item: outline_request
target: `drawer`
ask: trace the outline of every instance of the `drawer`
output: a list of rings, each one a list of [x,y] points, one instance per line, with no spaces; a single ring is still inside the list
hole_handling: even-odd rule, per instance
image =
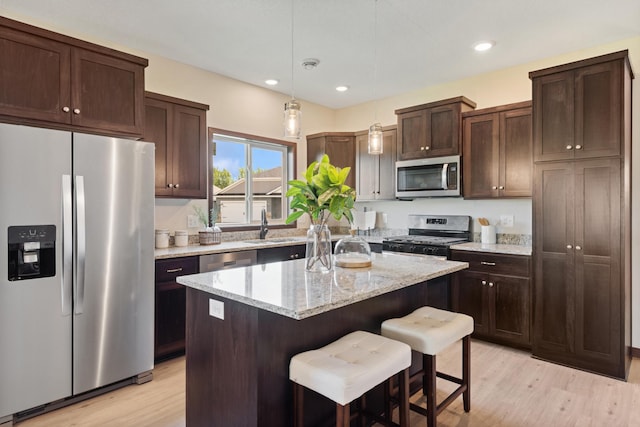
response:
[[[530,257],[518,255],[512,255],[478,252],[463,251],[451,250],[451,259],[456,261],[469,262],[469,270],[525,277],[530,277]]]
[[[168,282],[175,281],[175,278],[179,276],[198,273],[198,257],[183,257],[179,258],[156,260],[155,265],[155,282]]]

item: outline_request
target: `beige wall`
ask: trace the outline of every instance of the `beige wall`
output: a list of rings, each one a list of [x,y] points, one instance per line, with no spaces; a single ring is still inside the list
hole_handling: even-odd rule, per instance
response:
[[[380,121],[383,125],[395,124],[395,109],[461,95],[468,97],[482,108],[531,99],[531,83],[527,75],[531,71],[628,48],[634,72],[640,76],[640,37],[563,55],[440,85],[434,86],[369,103],[339,110],[333,110],[303,101],[303,131],[308,134],[324,131],[352,131],[366,129],[373,121],[375,107]],[[146,72],[147,90],[208,104],[211,108],[207,116],[208,126],[274,138],[281,138],[283,104],[290,97],[157,56],[97,40],[82,34],[73,34],[62,28],[49,29],[149,58],[149,66]],[[531,200],[503,201],[473,201],[441,199],[424,199],[408,202],[357,203],[359,207],[368,206],[387,213],[390,228],[405,228],[407,213],[448,213],[484,216],[495,221],[502,213],[515,215],[515,227],[498,232],[531,234]],[[640,348],[640,225],[638,213],[640,208],[640,148],[633,151],[633,227],[633,306],[635,310],[633,322],[633,346]],[[203,204],[203,201],[163,200],[156,201],[156,227],[174,229],[186,228],[186,215],[193,213],[191,204]],[[640,143],[640,92],[637,81],[633,97],[633,146],[638,147]],[[306,154],[305,143],[298,144],[298,171],[304,170]],[[46,28],[47,26],[23,16],[7,16]]]

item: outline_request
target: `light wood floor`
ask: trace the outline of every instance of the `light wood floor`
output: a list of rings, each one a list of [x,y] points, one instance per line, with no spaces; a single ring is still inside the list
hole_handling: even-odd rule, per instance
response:
[[[438,417],[438,426],[474,427],[519,426],[640,426],[640,359],[634,359],[628,383],[533,359],[528,353],[474,340],[471,346],[472,364],[471,413],[463,413],[461,397]],[[91,427],[95,426],[180,427],[185,426],[184,405],[184,357],[156,365],[154,380],[144,385],[133,385],[20,423],[18,427]],[[455,345],[438,356],[438,368],[455,375],[460,375],[460,345]],[[445,381],[438,380],[439,398],[452,389]],[[411,426],[426,426],[426,422],[419,415],[412,413]]]

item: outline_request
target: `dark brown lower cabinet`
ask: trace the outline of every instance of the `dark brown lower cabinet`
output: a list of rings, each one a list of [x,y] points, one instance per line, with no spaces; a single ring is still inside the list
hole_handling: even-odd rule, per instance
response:
[[[629,364],[630,328],[629,286],[624,274],[625,253],[622,198],[621,159],[612,158],[564,162],[548,162],[536,164],[534,211],[535,320],[533,354],[543,359],[619,378],[626,378]]]
[[[155,335],[154,356],[157,361],[185,353],[185,323],[186,301],[186,288],[175,281],[176,277],[188,274],[198,273],[198,257],[185,257],[180,258],[157,260],[155,266]]]
[[[474,337],[507,345],[524,348],[531,348],[531,300],[530,257],[522,256],[460,251],[453,250],[451,259],[470,263],[470,268],[453,274],[452,283],[452,307],[454,311],[467,314],[474,318]]]
[[[263,248],[257,251],[257,263],[262,264],[297,259],[305,257],[306,245],[295,245],[291,246],[287,246],[268,248]]]

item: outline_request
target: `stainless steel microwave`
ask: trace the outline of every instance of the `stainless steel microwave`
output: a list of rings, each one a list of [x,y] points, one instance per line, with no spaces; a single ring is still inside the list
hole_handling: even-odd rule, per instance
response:
[[[395,197],[401,199],[409,199],[421,197],[460,197],[461,191],[460,168],[461,170],[460,156],[435,157],[433,158],[397,161],[395,169],[396,177],[396,186]]]

